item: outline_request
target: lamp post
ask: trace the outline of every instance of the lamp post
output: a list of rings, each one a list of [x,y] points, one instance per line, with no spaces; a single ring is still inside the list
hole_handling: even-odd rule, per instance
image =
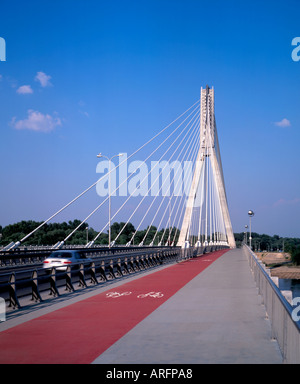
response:
[[[88,235],[89,227],[87,224],[86,229],[86,244],[88,244]]]
[[[167,243],[168,241],[168,246],[172,245],[171,244],[171,200],[172,196],[169,196],[169,234],[168,239]]]
[[[250,228],[248,229],[250,229],[249,242],[250,249],[252,249],[251,242],[252,239],[251,234],[251,219],[254,215],[254,212],[251,210],[248,211],[249,220],[249,224]]]
[[[248,240],[247,237],[247,233],[248,225],[245,225],[245,244],[247,245]]]
[[[121,153],[118,154],[113,156],[110,158],[99,153],[97,156],[99,158],[103,157],[107,159],[109,163],[109,171],[108,175],[109,177],[108,181],[109,197],[109,248],[111,248],[111,160],[116,157],[120,157],[124,155]]]

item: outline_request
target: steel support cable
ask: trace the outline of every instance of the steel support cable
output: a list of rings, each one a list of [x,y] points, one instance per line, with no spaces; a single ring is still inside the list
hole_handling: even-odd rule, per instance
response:
[[[225,235],[225,239],[227,238],[227,234],[222,210],[221,205],[220,197],[218,187],[217,189],[216,175],[214,175],[215,179],[216,191],[218,199],[219,204],[219,226],[220,230],[219,239],[224,238]],[[223,184],[224,184],[224,179],[223,172],[221,164],[221,158],[217,132],[216,125],[215,126],[215,138],[214,136],[215,142],[215,148],[217,161],[220,162],[219,166],[220,168],[220,173]],[[224,232],[224,237],[221,233],[221,231]],[[225,192],[225,198],[226,196],[226,190]]]
[[[159,224],[157,228],[158,228],[153,240],[154,241],[156,237],[158,230],[159,229],[161,225],[167,210],[167,208],[166,208],[164,213]],[[164,235],[166,230],[165,228]],[[183,194],[182,199],[184,196]],[[165,198],[164,196],[164,198],[163,201]]]
[[[210,177],[211,172],[211,168],[210,157],[212,154],[211,129],[210,131],[210,116],[211,115],[207,114],[206,121],[207,121],[207,125],[209,129],[208,139],[208,143],[206,140],[206,149],[207,157],[206,155],[207,165],[207,173],[206,178],[207,176],[206,183],[206,208],[205,237],[205,241],[207,244],[208,238],[208,208],[209,210],[211,206],[210,203],[210,181],[211,175]],[[211,210],[210,213],[210,218],[209,222],[210,228],[210,242],[211,240]]]
[[[187,230],[186,241],[190,241],[189,240],[191,229],[193,214],[193,207],[192,210],[189,221],[187,228]],[[195,201],[195,196],[194,198],[193,205]],[[195,173],[195,170],[194,171]],[[196,192],[197,194],[197,191]]]
[[[209,241],[210,243],[211,237],[211,233],[210,229],[211,221],[210,202],[210,179],[211,175],[209,174],[211,173],[210,162],[208,158],[208,172],[207,189],[207,241]]]
[[[217,198],[218,210],[219,214],[218,215],[218,226],[219,236],[218,234],[219,241],[222,241],[222,234],[223,230],[222,226],[223,218],[221,207],[221,206],[218,194],[217,193]]]
[[[187,240],[188,241],[191,236],[193,241],[194,237],[194,235],[197,239],[198,242],[199,240],[199,231],[201,227],[201,217],[202,207],[204,199],[203,191],[204,179],[205,161],[201,159],[200,160],[200,161],[204,162],[204,166],[202,165],[200,169],[200,174],[195,196],[193,209],[191,217],[190,226],[189,224]],[[199,207],[195,206],[195,205],[196,200],[199,205]]]
[[[142,243],[144,242],[153,223],[157,215],[160,211],[160,209],[166,197],[167,196],[164,196],[159,207],[156,211],[156,213],[152,220],[152,221],[142,241]],[[195,130],[194,136],[190,142],[188,149],[186,150],[186,154],[192,144],[196,147],[196,143],[194,139],[197,135],[197,130]],[[153,243],[157,235],[159,229],[159,225],[157,228],[157,230],[152,241]],[[171,216],[175,207],[176,201],[172,208],[171,212]],[[178,178],[176,185],[174,187],[175,191],[176,190],[179,180]],[[162,238],[164,237],[166,229],[165,230],[162,237]],[[184,196],[184,192],[181,197],[181,200]],[[175,173],[174,175],[172,181],[175,179]],[[178,195],[176,198],[177,201],[178,197]],[[184,160],[180,161],[183,162]],[[166,213],[166,209],[165,212],[165,214]],[[198,129],[197,126],[196,128]],[[163,214],[163,218],[164,216]],[[177,172],[176,173],[177,175]]]
[[[162,200],[161,204],[154,217],[152,221],[152,224],[155,219],[164,201],[165,197]],[[154,236],[153,241],[154,241],[158,233],[158,231],[162,222],[164,215],[163,216],[160,223],[157,228],[157,230]],[[197,144],[197,141],[194,140],[192,142],[194,141],[194,145],[196,148]],[[184,200],[184,192],[182,196],[181,195],[181,200]],[[188,178],[189,177],[191,173],[191,169],[190,169],[188,174]],[[193,163],[193,156],[191,158]],[[196,130],[196,134],[198,137],[197,133],[198,133]],[[165,231],[164,233],[162,238],[164,237]],[[178,185],[178,182],[177,183]]]
[[[213,171],[212,174],[211,182],[212,182],[214,186],[214,188],[216,192],[214,195],[214,200],[216,200],[217,199],[219,203],[219,215],[221,215],[221,204],[219,194],[217,190],[217,187],[216,176]],[[212,149],[211,136],[209,136],[209,137],[210,142],[210,146]],[[212,163],[211,165],[211,170],[212,168]],[[217,198],[216,196],[217,194]]]
[[[199,140],[197,140],[193,149],[191,158],[194,165],[196,163],[199,150],[198,146],[199,144]],[[182,223],[184,211],[186,208],[186,199],[183,199],[183,197],[181,203],[180,201],[181,207],[181,211],[178,220],[178,226]],[[189,177],[191,177],[191,183],[192,181],[192,175],[195,171],[195,166],[194,169],[190,168],[189,171]],[[180,205],[178,205],[178,207],[175,217],[176,220],[178,214]],[[175,240],[177,235],[178,229],[177,227],[174,236],[174,242]]]
[[[197,195],[200,196],[199,207],[198,228],[197,235],[197,242],[201,241],[200,240],[201,226],[202,210],[203,200],[203,171],[204,167],[202,165],[201,170],[201,174],[199,179],[199,183],[197,191]]]
[[[81,193],[67,204],[64,206],[54,214],[42,223],[36,228],[16,243],[19,245],[20,244],[41,228],[52,219],[67,208],[85,194],[90,190],[99,182],[103,179],[106,175],[99,179]],[[199,103],[199,99],[195,103],[179,116],[172,122],[164,128],[157,134],[149,140],[133,153],[125,160],[112,170],[111,169],[111,173],[113,171],[122,165],[126,161],[132,157],[140,151],[146,146],[154,140],[170,127],[172,125],[182,117],[189,111],[198,103]]]
[[[206,155],[205,162],[206,166],[205,193],[205,242],[207,245],[208,233],[208,186],[209,168],[208,159],[211,154],[211,143],[212,142],[208,143],[207,136],[211,139],[210,118],[210,112],[209,114],[210,108],[210,100],[208,97],[207,99],[206,113],[205,120],[206,139],[205,142],[205,157]]]
[[[142,180],[141,184],[143,183],[148,176],[158,164],[159,162],[171,148],[175,143],[187,127],[191,122],[198,115],[195,115],[180,134],[176,138],[175,140],[169,147],[161,157],[157,163],[155,165],[148,173],[146,177]],[[134,215],[151,189],[151,185],[147,192],[143,198],[137,206],[123,227],[117,236],[114,240],[115,241],[116,241],[124,230],[126,226]],[[184,137],[179,144],[176,149],[172,154],[168,161],[170,161],[185,138],[186,137]],[[166,163],[165,165],[160,172],[155,181],[159,178],[160,174],[162,174],[163,170],[168,164]],[[186,134],[192,129],[193,125],[193,123],[191,127],[189,130]],[[134,191],[129,198],[136,192]],[[120,209],[119,211],[115,214],[119,213]],[[125,205],[123,204],[122,208]]]
[[[154,203],[159,195],[160,192],[163,188],[165,184],[168,179],[166,178],[159,189],[157,194],[152,201],[141,221],[132,237],[129,243],[131,243],[134,237],[141,225],[151,208]],[[141,243],[141,244],[144,243],[146,237],[153,223],[153,220],[151,224],[148,228],[144,238],[143,239]],[[168,165],[166,164],[162,169],[159,174],[155,179],[153,184],[155,184],[157,180],[163,172],[164,168]],[[190,129],[186,134],[179,145],[180,146],[183,141],[186,137],[189,132],[193,127],[195,124],[194,122]],[[180,169],[177,169],[171,181],[169,182],[172,184],[173,181],[179,170]],[[178,148],[178,146],[176,150],[168,160],[169,162],[175,154]],[[185,144],[181,150],[178,156],[179,157],[183,151],[183,150],[186,145],[187,144]],[[190,142],[191,142],[191,139],[187,140],[186,139],[186,143]],[[179,180],[177,180],[176,187],[175,185],[174,189],[177,187]],[[157,209],[158,213],[159,209]]]
[[[207,229],[208,223],[208,156],[206,156],[206,174],[205,191],[206,189],[205,196],[205,231],[205,243],[207,243],[208,237],[207,238],[208,232],[208,227]]]
[[[197,109],[195,108],[185,119],[163,142],[146,158],[144,162],[145,162],[165,143],[177,130],[195,111]],[[116,213],[114,215],[112,218],[113,219],[121,210],[129,200],[136,191],[138,189],[136,188],[126,200]],[[94,243],[109,224],[109,221],[101,230],[96,236],[93,241]],[[132,172],[132,175],[131,175],[118,186],[113,193],[117,191],[133,174]],[[149,172],[148,173],[142,181],[141,184],[145,181],[146,178],[148,178]],[[141,166],[141,165],[136,168],[135,173]],[[187,128],[185,127],[183,131]]]
[[[179,216],[178,223],[181,223],[183,219],[184,209],[186,206],[185,201],[183,201],[183,203],[181,207],[181,212]],[[175,240],[177,235],[178,229],[177,227],[174,235],[174,240]]]
[[[219,237],[219,241],[222,241],[223,239],[223,225],[222,227],[223,218],[221,210],[221,206],[220,203],[219,198],[217,195],[218,211],[219,211],[218,218],[218,225]]]
[[[195,206],[194,209],[194,218],[192,228],[192,233],[193,245],[195,244],[198,238],[198,225],[199,221],[200,213],[199,207]]]
[[[211,163],[210,165],[210,184],[210,197],[209,195],[210,201],[210,242],[212,242],[213,232],[212,233],[213,227],[213,220],[212,203],[212,178],[211,173],[212,175]]]
[[[216,218],[216,241],[218,244],[220,240],[219,231],[220,233],[219,224],[219,217],[220,213],[218,209],[217,201],[217,197],[216,192],[215,190],[215,202]]]
[[[194,243],[194,233],[196,218],[196,210],[194,205],[192,212],[192,219],[190,229],[190,243],[193,247]]]
[[[180,222],[181,216],[180,216],[178,221],[176,221],[180,206],[181,206],[181,205],[183,200],[183,207],[185,202],[184,196],[185,198],[184,194],[183,194],[178,204],[177,203],[178,198],[179,196],[176,197],[172,210],[171,215],[172,215],[176,205],[177,205],[177,207],[175,215],[173,221],[174,225],[171,227],[175,227],[175,232],[174,234],[172,243],[174,243],[177,234],[178,228]],[[198,141],[194,140],[194,148],[192,148],[190,152],[193,155],[189,158],[191,158],[193,163],[194,163],[196,158],[197,158],[197,154],[198,150],[197,149],[198,145]],[[189,178],[192,172],[192,169],[190,168],[188,172],[188,176]]]
[[[199,188],[201,197],[201,200],[199,208],[199,217],[198,236],[198,241],[202,242],[201,241],[201,232],[202,216],[202,212],[204,200],[204,184],[205,168],[205,164],[204,162],[204,166],[201,169],[200,184]],[[205,159],[203,160],[205,163]]]
[[[215,202],[216,196],[215,191],[215,187],[214,180],[212,180],[212,206],[213,224],[213,242],[216,243],[216,217]]]
[[[211,161],[209,161],[209,217],[210,235],[210,243],[214,242],[213,241],[213,216],[212,203],[213,205],[212,196],[212,192],[214,175],[213,172]],[[212,151],[212,146],[211,139],[211,135],[209,135],[210,147],[210,154]]]
[[[80,224],[64,239],[64,242],[68,240],[88,219],[101,208],[102,205],[109,200],[109,196],[97,206]],[[189,117],[189,116],[194,113],[195,110],[193,110],[190,115],[187,116],[185,120],[160,144],[146,159],[145,161],[146,161],[168,140],[179,128]],[[133,176],[133,173],[127,177],[111,194],[114,194],[124,183],[128,181],[129,178]],[[94,241],[99,237],[102,232],[109,224],[108,222],[104,227],[93,240]],[[111,172],[116,170],[118,167],[122,165],[122,163],[119,164],[119,165],[114,168]],[[108,172],[107,174],[97,181],[97,183],[109,174]],[[137,167],[136,172],[141,166],[141,165]],[[130,157],[132,157],[132,155],[126,159],[127,162]],[[124,203],[125,204],[128,200]]]
[[[188,232],[188,241],[190,237],[191,239],[191,244],[193,244],[193,240],[195,235],[196,232],[197,234],[196,227],[196,223],[198,218],[199,220],[198,214],[198,210],[196,206],[195,207],[195,203],[197,196],[197,192],[194,200],[194,204],[192,210],[191,218],[189,227]]]
[[[207,192],[208,191],[204,190],[205,185],[207,185],[207,158],[208,160],[207,151],[207,144],[206,142],[204,161],[204,165],[201,170],[201,173],[203,168],[203,202],[207,202]],[[193,216],[194,211],[192,209],[192,212],[190,220],[187,231],[187,235],[186,240],[189,241],[192,226],[193,222],[192,223],[194,214]],[[199,189],[199,184],[197,190],[196,195]],[[202,182],[201,179],[201,175],[200,178],[200,183]],[[204,221],[207,222],[207,221],[208,220]]]
[[[180,205],[181,205],[181,211],[178,220],[178,226],[182,223],[184,210],[186,207],[186,200],[184,195],[183,195],[179,204],[178,207],[175,217],[176,220],[178,213]],[[197,154],[199,150],[198,146],[199,142],[199,139],[195,144],[191,157],[193,164],[195,164],[197,160]],[[191,181],[192,179],[192,174],[194,173],[194,169],[190,168],[189,171],[189,178],[191,175]],[[174,241],[176,238],[178,230],[178,229],[177,227],[174,236]]]
[[[199,232],[201,228],[201,220],[203,197],[203,193],[202,189],[203,185],[203,167],[201,167],[201,173],[199,178],[199,182],[196,194],[196,198],[198,199],[198,203],[199,205],[197,209],[195,209],[195,225],[194,223],[195,229],[194,227],[193,233],[195,233],[195,236],[197,240],[197,241],[194,242],[197,243],[199,242]]]
[[[152,226],[155,219],[164,201],[165,197],[162,200],[160,205],[156,212],[155,216],[152,219],[152,221],[144,237],[142,242],[144,242],[146,237],[147,237],[150,227]],[[188,147],[181,162],[182,163],[187,160],[186,159],[185,156],[190,147],[190,146],[196,141],[194,140],[197,135],[197,131],[195,130],[194,136],[189,140],[190,142]],[[174,189],[175,191],[177,187],[179,182],[179,179],[178,179],[175,186],[174,185]],[[177,171],[173,178],[171,182],[172,183],[175,178],[176,175],[177,175]],[[179,196],[177,196],[176,198],[175,205],[176,203],[176,202]],[[185,197],[184,196],[184,193],[183,193],[181,198]],[[181,151],[182,152],[184,148],[184,146]],[[180,152],[179,157],[181,154]],[[159,188],[162,189],[162,188],[163,187]],[[173,212],[173,209],[172,210]],[[158,232],[158,229],[157,230]]]
[[[217,216],[217,208],[216,204],[217,194],[217,187],[215,175],[213,172],[212,183],[212,189],[213,187],[212,194],[212,201],[213,219],[213,234],[214,242],[215,244],[217,240],[216,237],[216,232],[217,224],[216,226]]]
[[[200,220],[200,207],[198,207],[197,214],[197,219],[195,231],[195,235],[196,245],[199,242],[198,231]]]
[[[206,186],[205,184],[206,192],[206,201],[205,199],[206,206],[205,227],[205,241],[208,242],[208,216],[209,208],[208,210],[209,195],[208,191],[209,181],[209,159],[207,156],[207,163],[206,172],[207,170],[206,179]]]
[[[217,221],[216,198],[216,187],[215,180],[213,180],[213,207],[212,205],[213,211],[213,215],[214,219],[213,224],[214,242],[216,243],[216,231],[217,227],[216,223]]]
[[[226,236],[226,231],[225,227],[223,214],[222,211],[220,197],[218,191],[217,192],[217,198],[219,214],[219,226],[220,236],[219,234],[220,241],[224,241]]]
[[[216,216],[216,226],[217,238],[217,242],[221,241],[220,240],[221,226],[222,215],[221,208],[218,191],[217,189],[216,180],[215,181],[215,208],[217,213]]]
[[[164,201],[165,197],[164,197],[161,202],[159,207],[156,212],[156,213],[153,218],[151,223],[150,225],[151,227],[156,217],[159,212],[162,205]],[[148,234],[149,228],[148,229],[144,237],[143,241],[145,241],[145,239]],[[154,237],[154,240],[157,235],[159,228],[160,227],[158,227]],[[176,189],[179,181],[178,179],[177,182],[174,188],[175,189]],[[175,207],[177,200],[179,196],[177,196],[175,202],[174,206],[172,207]],[[181,197],[181,200],[185,199],[184,198],[184,192]],[[184,158],[181,162],[183,163],[185,160]],[[172,212],[170,213],[173,213],[174,208],[172,208]],[[195,133],[195,137],[197,134],[197,130]],[[191,172],[189,170],[188,177]],[[191,144],[193,141],[195,140],[191,140]],[[180,202],[178,206],[179,206],[181,202]],[[178,212],[178,209],[177,210]]]
[[[207,139],[205,142],[204,154],[202,172],[200,183],[201,183],[201,189],[203,198],[200,207],[200,214],[199,223],[198,236],[198,240],[202,243],[204,243],[207,239],[207,217],[206,219],[207,211],[207,189],[208,167],[208,148]],[[203,225],[202,242],[201,239],[202,217],[202,213],[205,217]]]
[[[217,200],[216,187],[215,185],[214,192],[214,213],[215,217],[214,224],[214,239],[215,243],[218,243],[218,220],[219,213],[217,207]]]
[[[204,164],[202,168],[202,173],[200,181],[202,199],[201,200],[200,209],[199,207],[200,215],[199,219],[198,238],[198,242],[199,240],[202,244],[203,240],[201,242],[201,238],[202,218],[202,214],[204,217],[204,209],[206,201],[206,190],[205,185],[207,169],[208,163],[207,164],[208,159],[207,155],[206,157],[205,155],[203,160]],[[202,235],[204,236],[205,230],[205,221]]]
[[[144,215],[131,239],[130,238],[129,245],[132,242],[136,234],[146,217],[153,205],[156,200],[157,199],[167,180],[167,177],[163,182],[156,195],[152,201],[145,214]],[[179,158],[188,142],[190,144],[189,145],[186,151],[187,152],[188,151],[190,146],[193,141],[194,137],[192,137],[188,139],[178,155]],[[153,223],[152,219],[152,223],[149,225],[145,235],[141,243],[142,244],[143,244]],[[179,169],[178,167],[172,179],[170,182],[171,186],[173,181],[177,175]],[[163,170],[163,168],[160,173],[153,183],[155,183],[161,174]],[[174,186],[174,190],[176,190],[179,180],[178,178],[176,185]],[[195,130],[194,136],[195,136],[197,132]],[[158,213],[159,211],[159,207],[156,212]],[[187,134],[186,134],[182,141],[184,140]],[[194,124],[194,122],[191,128],[192,129]],[[169,162],[171,159],[170,157]]]
[[[199,228],[198,237],[201,243],[204,243],[205,239],[205,220],[206,208],[205,210],[206,204],[206,185],[207,165],[207,157],[205,153],[203,160],[202,175],[201,186],[202,196],[203,196],[200,209],[200,213]],[[202,235],[202,242],[201,239],[201,233]],[[203,221],[203,226],[202,224]]]
[[[195,218],[193,226],[193,235],[194,245],[196,244],[197,240],[198,230],[198,226],[200,214],[199,208],[197,207],[195,207]]]

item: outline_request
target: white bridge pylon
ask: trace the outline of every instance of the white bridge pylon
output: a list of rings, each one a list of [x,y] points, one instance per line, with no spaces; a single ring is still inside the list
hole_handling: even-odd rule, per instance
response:
[[[236,247],[229,213],[224,181],[222,165],[217,132],[214,109],[214,89],[207,86],[205,89],[201,88],[200,123],[200,144],[189,194],[187,197],[186,207],[179,238],[177,245],[185,248],[191,245],[197,246],[216,245],[228,245],[231,249]]]

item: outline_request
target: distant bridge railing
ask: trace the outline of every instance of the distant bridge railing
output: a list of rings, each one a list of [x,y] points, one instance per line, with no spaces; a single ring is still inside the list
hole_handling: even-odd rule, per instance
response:
[[[186,257],[189,258],[199,254],[210,252],[218,249],[227,248],[224,246],[220,246],[214,245],[202,247],[195,247],[185,248],[183,251],[180,247],[172,246],[132,246],[128,247],[124,246],[116,246],[109,248],[108,246],[104,247],[98,246],[91,248],[84,248],[84,246],[76,245],[72,245],[68,246],[65,246],[61,249],[77,249],[87,257],[98,257],[122,254],[132,254],[137,253],[137,254],[153,252],[153,251],[164,252],[167,250],[174,249],[180,250],[182,257]],[[33,264],[39,264],[55,250],[51,247],[22,247],[7,251],[0,250],[0,267]]]
[[[0,251],[0,267],[20,265],[33,264],[37,264],[42,263],[44,259],[50,255],[55,249],[45,246],[47,247],[38,247],[18,248],[8,251]],[[116,246],[111,248],[107,247],[95,247],[91,249],[87,249],[79,245],[75,246],[71,245],[69,246],[65,246],[61,249],[70,250],[78,250],[82,253],[87,257],[98,257],[114,255],[122,253],[122,254],[143,253],[148,253],[157,249],[160,250],[165,250],[171,247],[140,247],[138,246],[134,247]],[[172,247],[173,250],[177,247]]]
[[[15,251],[1,256],[2,264],[5,260],[5,266],[0,269],[0,296],[8,302],[9,307],[16,309],[21,308],[20,299],[26,297],[31,296],[31,300],[35,302],[43,302],[42,293],[46,293],[53,297],[59,296],[62,289],[66,292],[71,292],[75,291],[74,285],[78,283],[78,288],[88,288],[87,280],[90,280],[89,285],[96,285],[102,283],[128,275],[139,272],[168,263],[177,262],[199,256],[205,253],[214,251],[221,248],[214,246],[208,247],[203,247],[183,249],[179,247],[140,247],[132,248],[124,247],[108,249],[82,249],[82,253],[83,251],[92,261],[78,263],[67,267],[66,271],[60,271],[53,268],[47,272],[41,265],[42,261],[51,253],[43,251],[39,252],[19,253]],[[32,258],[31,262],[36,262],[35,267],[31,267],[28,263],[28,259]],[[23,265],[16,264],[17,260],[23,260]]]
[[[248,246],[244,246],[244,249],[247,254],[249,262],[259,293],[263,299],[267,314],[271,323],[272,331],[272,338],[277,339],[283,358],[284,363],[291,364],[300,364],[300,322],[293,319],[293,307],[285,298],[279,289],[273,281],[265,268]]]

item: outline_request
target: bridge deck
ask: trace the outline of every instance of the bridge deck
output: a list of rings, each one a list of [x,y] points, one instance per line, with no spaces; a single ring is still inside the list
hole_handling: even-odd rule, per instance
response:
[[[281,355],[276,341],[272,341],[269,321],[265,319],[265,311],[258,294],[243,250],[235,249],[227,252],[221,251],[164,268],[141,277],[115,283],[88,294],[73,298],[69,305],[60,304],[64,307],[51,306],[29,315],[19,317],[0,324],[0,363],[87,363],[110,364],[153,364],[250,363],[282,363]],[[152,292],[152,296],[137,297]],[[120,296],[124,291],[130,294]],[[120,294],[112,296],[112,292]]]

